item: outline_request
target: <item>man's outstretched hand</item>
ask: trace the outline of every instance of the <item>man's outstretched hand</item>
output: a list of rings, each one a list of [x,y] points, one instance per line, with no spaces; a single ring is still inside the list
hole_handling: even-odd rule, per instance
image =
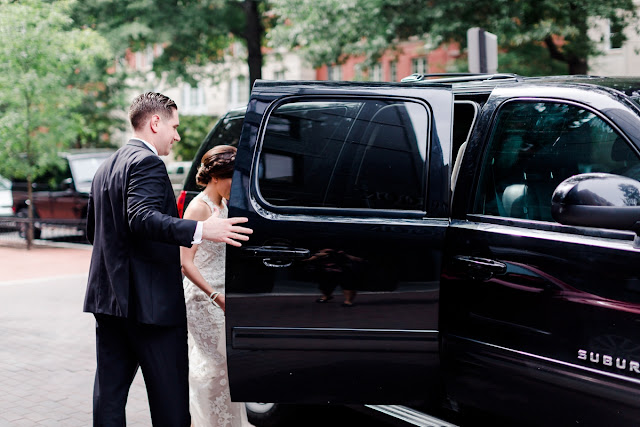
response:
[[[249,241],[249,235],[253,233],[253,230],[249,228],[235,225],[248,222],[247,217],[238,217],[223,219],[219,218],[220,211],[216,209],[212,215],[203,224],[203,239],[218,242],[223,242],[233,246],[239,247],[242,245],[240,241]]]

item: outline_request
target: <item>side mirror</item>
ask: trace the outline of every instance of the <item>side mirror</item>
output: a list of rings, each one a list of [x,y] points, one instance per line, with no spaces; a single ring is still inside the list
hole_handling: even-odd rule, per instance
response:
[[[60,190],[67,191],[72,190],[73,188],[73,179],[69,177],[70,178],[67,178],[62,181],[61,182],[59,186]]]
[[[615,229],[620,230],[631,230],[637,233],[640,232],[640,182],[631,178],[605,173],[587,173],[570,177],[558,185],[552,196],[552,217],[561,224]]]

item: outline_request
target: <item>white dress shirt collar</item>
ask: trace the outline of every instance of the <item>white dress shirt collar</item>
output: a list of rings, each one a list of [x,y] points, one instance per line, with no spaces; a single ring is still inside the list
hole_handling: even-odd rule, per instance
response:
[[[151,149],[154,154],[158,155],[157,149],[152,145],[146,141],[140,138],[134,137],[130,139],[138,140],[142,142],[150,149]]]

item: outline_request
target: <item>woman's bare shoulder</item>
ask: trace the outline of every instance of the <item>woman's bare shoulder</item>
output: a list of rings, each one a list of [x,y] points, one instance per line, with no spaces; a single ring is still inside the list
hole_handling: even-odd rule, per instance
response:
[[[188,206],[184,214],[183,218],[199,221],[203,221],[211,216],[211,210],[205,202],[200,199],[194,199]]]

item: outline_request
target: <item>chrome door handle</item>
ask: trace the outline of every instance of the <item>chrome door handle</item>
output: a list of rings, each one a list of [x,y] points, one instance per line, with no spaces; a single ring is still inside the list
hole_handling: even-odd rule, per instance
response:
[[[465,272],[475,279],[487,280],[497,274],[504,274],[507,270],[507,265],[502,262],[490,259],[478,257],[457,255],[453,257],[453,258],[456,263],[465,267]]]
[[[242,248],[243,255],[245,256],[263,259],[263,264],[268,267],[275,268],[279,268],[288,267],[292,265],[294,259],[304,259],[310,257],[310,252],[308,249],[300,248],[295,248],[280,246],[251,246]]]
[[[246,256],[263,258],[267,257],[288,258],[307,258],[311,255],[308,249],[279,246],[248,246],[242,248],[243,255]]]

